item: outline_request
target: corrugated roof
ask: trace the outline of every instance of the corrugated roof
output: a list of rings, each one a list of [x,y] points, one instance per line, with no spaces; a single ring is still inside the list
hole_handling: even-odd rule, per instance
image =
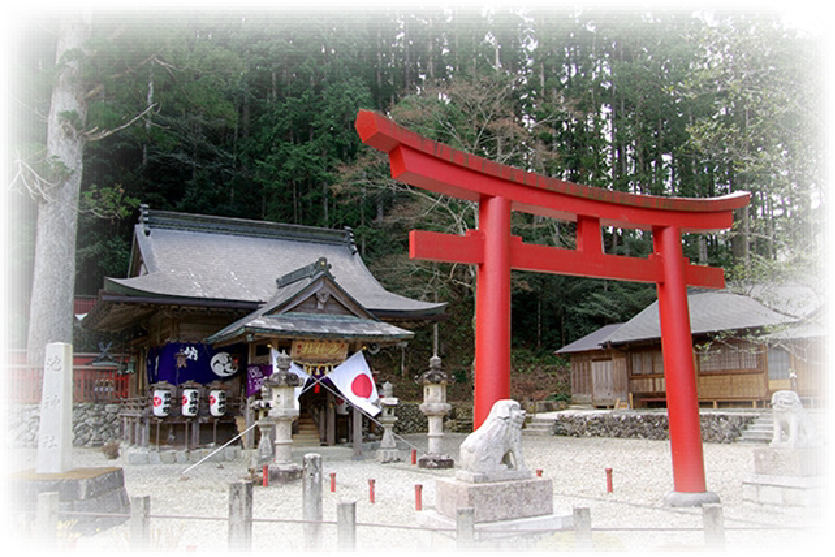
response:
[[[579,339],[560,349],[554,352],[557,354],[562,354],[598,350],[604,349],[600,344],[606,341],[608,337],[621,327],[624,323],[619,323],[605,326],[586,336]]]
[[[430,315],[442,312],[445,304],[418,301],[387,291],[368,271],[356,249],[350,231],[288,225],[271,222],[144,210],[140,222],[135,228],[135,241],[144,267],[134,272],[142,275],[123,279],[107,278],[106,289],[133,294],[266,303],[276,292],[276,279],[325,256],[331,265],[331,273],[343,289],[371,312]]]
[[[751,297],[724,290],[722,291],[694,291],[688,293],[691,333],[695,334],[744,329],[753,329],[788,324],[796,319],[769,309]],[[606,341],[615,344],[646,340],[659,339],[661,335],[659,321],[658,300],[633,318],[608,337]]]

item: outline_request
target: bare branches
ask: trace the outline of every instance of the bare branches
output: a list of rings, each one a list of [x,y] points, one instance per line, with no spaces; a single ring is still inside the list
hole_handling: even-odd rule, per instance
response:
[[[31,198],[37,201],[52,201],[49,191],[60,185],[57,180],[50,180],[38,171],[18,154],[13,163],[16,169],[15,175],[11,181],[8,189],[11,191],[27,192]]]
[[[143,112],[139,114],[126,123],[118,127],[109,130],[97,131],[98,127],[92,128],[94,129],[82,133],[86,140],[91,141],[99,140],[107,137],[117,132],[125,129],[129,127],[134,123],[141,119],[157,106],[155,103],[146,108]]]

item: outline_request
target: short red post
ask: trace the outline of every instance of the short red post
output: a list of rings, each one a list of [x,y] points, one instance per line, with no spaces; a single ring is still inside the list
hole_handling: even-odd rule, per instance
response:
[[[328,475],[330,475],[330,488],[332,493],[335,492],[336,484],[335,477],[336,479],[336,473],[332,472]]]
[[[612,493],[613,491],[613,484],[612,475],[613,469],[611,468],[605,468],[606,473],[607,477],[607,493]]]
[[[375,481],[374,479],[370,479],[368,480],[369,488],[369,498],[371,504],[375,503]]]
[[[536,475],[537,477],[541,477],[542,476],[543,470],[541,469],[536,469]]]
[[[415,484],[415,511],[422,511],[422,490],[423,486],[420,484]]]
[[[268,465],[263,465],[262,471],[263,473],[263,478],[262,483],[263,487],[268,487],[269,473]]]
[[[416,449],[411,449],[411,464],[414,465],[416,464]]]

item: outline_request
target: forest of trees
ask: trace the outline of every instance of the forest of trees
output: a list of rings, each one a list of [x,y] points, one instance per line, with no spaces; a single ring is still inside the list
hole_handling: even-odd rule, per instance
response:
[[[127,274],[132,229],[140,201],[156,209],[220,215],[335,228],[351,227],[366,264],[387,288],[411,297],[449,302],[450,320],[441,326],[444,354],[460,366],[472,360],[473,268],[408,260],[408,230],[418,228],[460,233],[477,226],[474,205],[420,191],[390,180],[386,158],[360,144],[352,124],[360,107],[383,111],[402,125],[457,148],[515,166],[586,185],[636,193],[707,198],[743,189],[752,192],[752,202],[731,232],[686,236],[685,254],[695,262],[725,267],[728,280],[805,280],[818,287],[826,188],[823,149],[824,81],[822,41],[786,26],[773,14],[494,9],[443,9],[333,12],[264,11],[92,13],[85,47],[68,51],[80,69],[86,115],[76,124],[84,135],[75,272],[75,294],[96,295],[105,276],[123,277]],[[45,151],[50,95],[57,76],[56,45],[61,14],[39,13],[26,18],[12,54],[6,159],[8,344],[25,346],[38,207],[49,201],[49,176],[56,173]],[[513,300],[514,349],[546,354],[606,324],[627,320],[655,299],[654,285],[515,272]],[[571,247],[572,224],[515,213],[514,230],[527,241]],[[604,247],[608,253],[646,255],[652,246],[649,233],[604,229]]]

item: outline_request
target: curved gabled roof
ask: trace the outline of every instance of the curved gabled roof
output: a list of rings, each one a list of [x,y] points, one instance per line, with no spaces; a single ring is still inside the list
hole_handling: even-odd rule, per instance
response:
[[[345,291],[378,317],[420,318],[442,313],[445,304],[418,301],[387,291],[369,272],[357,251],[350,230],[335,230],[203,215],[152,211],[145,209],[135,229],[134,261],[130,279],[106,278],[106,289],[132,295],[266,303],[276,292],[276,279],[320,257],[325,257],[331,265],[331,273]]]
[[[791,323],[795,318],[774,311],[766,307],[751,297],[724,290],[722,291],[691,291],[687,296],[689,309],[691,334],[700,334],[749,329],[766,329]],[[658,302],[657,300],[632,319],[613,332],[600,342],[616,344],[661,338]]]

